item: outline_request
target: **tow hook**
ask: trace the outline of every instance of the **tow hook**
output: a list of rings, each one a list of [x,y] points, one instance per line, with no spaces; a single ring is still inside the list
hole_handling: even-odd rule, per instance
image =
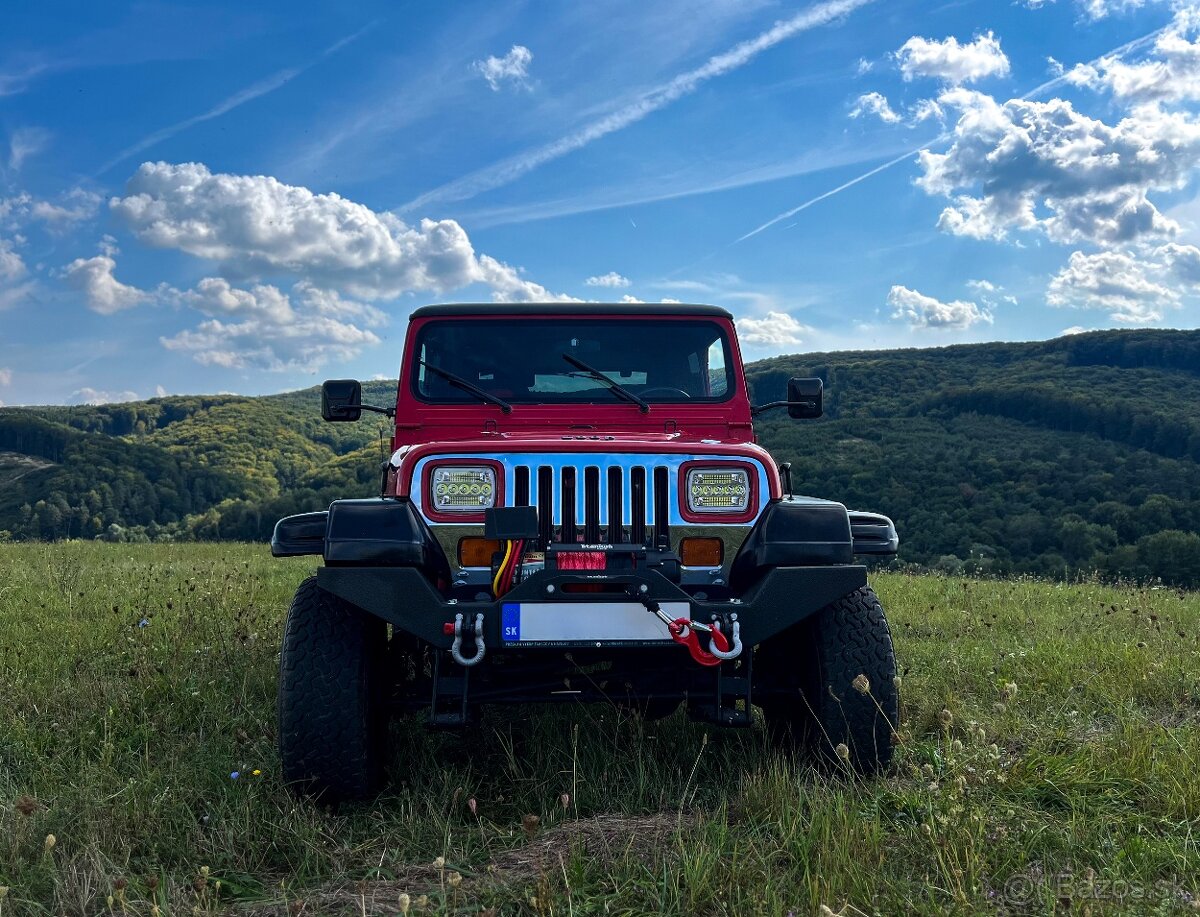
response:
[[[718,617],[714,615],[712,627],[686,618],[673,619],[663,611],[657,602],[636,592],[631,588],[627,593],[663,622],[674,641],[687,647],[690,654],[697,663],[706,666],[718,666],[724,661],[736,658],[741,654],[740,626],[735,615],[731,615],[733,646],[722,631]],[[699,632],[710,633],[709,649],[705,650],[699,643]]]
[[[452,658],[459,664],[465,667],[471,667],[482,661],[486,653],[486,647],[483,632],[484,614],[477,613],[473,627],[469,624],[465,629],[469,638],[473,630],[476,651],[472,657],[464,657],[461,652],[464,633],[463,614],[457,613],[453,625],[447,623],[443,628],[448,632],[452,630],[454,637],[450,650]]]

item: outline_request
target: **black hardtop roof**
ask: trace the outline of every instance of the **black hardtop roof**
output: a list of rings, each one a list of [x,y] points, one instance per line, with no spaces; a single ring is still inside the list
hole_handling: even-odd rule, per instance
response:
[[[429,317],[450,316],[544,315],[553,314],[584,315],[618,315],[622,316],[647,315],[698,316],[732,319],[732,314],[721,307],[699,304],[667,303],[609,303],[539,302],[535,303],[459,303],[428,305],[415,310],[409,315],[410,320]]]

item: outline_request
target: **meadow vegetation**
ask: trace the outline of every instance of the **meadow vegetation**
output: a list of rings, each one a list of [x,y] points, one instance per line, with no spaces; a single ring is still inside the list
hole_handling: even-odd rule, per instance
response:
[[[903,680],[897,762],[885,777],[869,781],[818,771],[771,748],[760,731],[723,732],[676,715],[657,723],[608,705],[490,711],[467,737],[429,733],[413,720],[395,724],[390,789],[371,803],[335,811],[295,798],[280,784],[274,741],[275,673],[283,609],[314,560],[274,561],[263,546],[227,544],[142,545],[74,543],[0,545],[0,885],[0,915],[117,914],[769,914],[1032,913],[1190,913],[1200,892],[1196,830],[1200,800],[1200,595],[1168,589],[881,574],[874,582],[891,619]]]

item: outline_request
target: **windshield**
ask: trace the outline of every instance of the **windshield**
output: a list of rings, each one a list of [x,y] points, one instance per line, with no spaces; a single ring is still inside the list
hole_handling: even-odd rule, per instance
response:
[[[446,377],[448,373],[510,404],[622,403],[618,387],[649,404],[726,401],[733,389],[730,345],[721,324],[705,319],[641,319],[514,316],[510,318],[434,321],[423,326],[417,340],[412,387],[419,399],[436,403],[472,403],[482,399]],[[591,370],[596,370],[616,386],[599,379]]]

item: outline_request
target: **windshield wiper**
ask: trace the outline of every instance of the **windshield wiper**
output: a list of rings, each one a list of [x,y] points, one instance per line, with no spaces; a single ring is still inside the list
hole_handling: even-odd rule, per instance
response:
[[[638,396],[621,385],[600,371],[567,353],[561,353],[563,359],[592,378],[604,384],[615,394],[623,400],[637,405],[642,414],[650,412],[650,405]]]
[[[450,372],[421,359],[419,364],[447,381],[452,385],[474,395],[484,401],[499,406],[504,414],[512,413],[512,405],[503,399]]]

